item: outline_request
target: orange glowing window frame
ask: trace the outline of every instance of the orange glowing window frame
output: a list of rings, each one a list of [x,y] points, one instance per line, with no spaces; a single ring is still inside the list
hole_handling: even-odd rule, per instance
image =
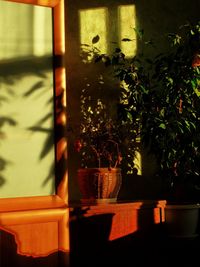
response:
[[[64,24],[64,0],[3,0],[10,2],[21,3],[48,7],[52,8],[53,20],[53,52],[54,64],[53,66],[54,82],[55,116],[55,136],[59,136],[59,138],[56,138],[56,143],[54,144],[56,152],[55,177],[56,177],[56,194],[47,196],[30,197],[4,198],[0,199],[0,212],[36,209],[47,208],[52,208],[65,207],[68,202],[68,180],[66,163],[67,159],[67,143],[64,135],[65,131],[66,118],[65,113],[66,100],[65,71],[64,63],[65,49]],[[56,99],[59,99],[59,103],[58,103]],[[59,164],[59,172],[57,166]],[[62,169],[62,174],[60,170],[60,169]],[[59,134],[58,131],[58,127],[59,129]]]
[[[37,257],[46,256],[58,250],[65,252],[69,252],[69,231],[68,222],[69,218],[68,205],[68,182],[67,159],[67,143],[65,135],[66,119],[66,115],[65,111],[66,103],[65,70],[64,64],[65,46],[64,25],[65,21],[64,14],[64,0],[3,0],[6,1],[20,3],[43,6],[52,8],[53,20],[53,61],[54,89],[55,125],[54,130],[56,138],[54,145],[56,153],[55,174],[56,193],[54,195],[26,197],[6,198],[0,198],[0,229],[13,235],[17,244],[17,253],[23,255]],[[40,231],[40,240],[35,236],[31,235],[32,239],[31,242],[27,242],[27,236],[30,236],[31,231],[36,231],[38,228],[48,229],[44,231]],[[52,224],[57,227],[53,230],[57,229],[52,236]],[[41,240],[48,240],[48,242],[44,241],[46,245],[40,245]]]

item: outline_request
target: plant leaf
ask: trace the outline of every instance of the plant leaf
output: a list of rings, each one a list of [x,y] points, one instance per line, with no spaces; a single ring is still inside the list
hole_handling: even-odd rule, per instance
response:
[[[93,36],[92,43],[93,44],[97,43],[100,39],[99,35],[96,35],[94,38]]]

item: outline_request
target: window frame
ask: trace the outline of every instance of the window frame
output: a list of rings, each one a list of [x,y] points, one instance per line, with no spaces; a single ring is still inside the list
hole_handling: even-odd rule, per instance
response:
[[[55,112],[54,120],[55,142],[54,141],[55,153],[55,182],[56,186],[55,191],[57,192],[53,195],[45,196],[38,196],[7,198],[0,198],[0,212],[31,210],[51,208],[61,208],[65,207],[68,203],[68,182],[67,159],[67,142],[65,134],[66,124],[66,115],[65,111],[66,101],[66,85],[64,60],[65,54],[65,45],[64,22],[65,24],[64,15],[64,0],[3,0],[10,2],[21,3],[48,7],[52,8],[53,20],[53,55],[54,95],[54,114]],[[62,107],[58,106],[56,98],[62,96]],[[58,115],[58,111],[63,107],[61,114]]]

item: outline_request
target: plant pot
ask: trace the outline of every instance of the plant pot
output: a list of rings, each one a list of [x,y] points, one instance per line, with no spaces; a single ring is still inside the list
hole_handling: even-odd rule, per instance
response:
[[[81,202],[84,203],[95,203],[116,202],[117,198],[121,185],[122,181],[121,170],[120,168],[83,168],[78,170],[78,183],[80,191],[82,195]]]
[[[200,205],[198,204],[181,204],[179,205],[173,204],[171,205],[166,205],[165,210],[165,223],[167,234],[169,237],[178,238],[194,238],[198,236],[198,231],[199,211]]]

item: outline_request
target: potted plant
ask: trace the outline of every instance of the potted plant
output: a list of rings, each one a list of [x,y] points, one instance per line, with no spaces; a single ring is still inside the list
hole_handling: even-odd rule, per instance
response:
[[[156,109],[149,116],[150,120],[146,118],[146,124],[153,122],[153,126],[147,127],[148,130],[152,129],[150,138],[152,149],[159,158],[158,162],[160,167],[160,171],[167,181],[170,186],[167,188],[168,192],[167,196],[168,200],[165,211],[167,231],[171,236],[192,238],[198,236],[197,229],[199,214],[199,202],[200,169],[199,167],[200,153],[199,149],[200,145],[200,96],[199,90],[200,72],[197,56],[199,52],[200,30],[200,23],[193,25],[184,25],[184,32],[182,36],[177,34],[172,36],[175,46],[169,54],[159,57],[155,62],[155,80],[161,89],[162,96],[157,93],[153,98],[157,102]],[[156,127],[155,120],[160,124]]]
[[[81,202],[86,203],[115,202],[117,198],[122,183],[121,166],[122,157],[121,148],[121,139],[119,129],[117,125],[111,117],[107,113],[105,106],[100,99],[94,100],[94,97],[88,96],[86,92],[82,92],[80,127],[77,134],[74,145],[75,150],[78,154],[79,158],[79,167],[77,172],[79,189],[82,195]]]
[[[170,35],[173,45],[170,52],[157,57],[154,62],[154,73],[152,77],[151,98],[151,106],[147,106],[147,111],[143,115],[143,123],[142,138],[144,143],[148,145],[150,149],[156,156],[159,169],[159,173],[164,179],[166,185],[165,190],[167,201],[165,212],[166,228],[169,235],[175,237],[183,237],[192,238],[198,236],[197,229],[199,214],[199,204],[200,197],[199,193],[200,177],[200,169],[199,165],[200,155],[200,94],[199,90],[200,72],[199,65],[196,60],[199,51],[200,23],[193,25],[186,25],[181,28],[182,34],[174,34]]]
[[[133,126],[137,128],[142,144],[151,154],[155,156],[157,165],[157,174],[163,179],[164,189],[164,196],[167,200],[166,211],[166,224],[170,235],[181,237],[195,237],[198,221],[199,207],[198,203],[200,199],[200,167],[199,163],[200,159],[200,70],[199,66],[200,36],[200,23],[195,24],[188,24],[180,27],[180,33],[169,34],[170,46],[168,50],[149,59],[142,54],[128,60],[120,49],[116,49],[114,57],[108,58],[104,55],[100,56],[110,64],[114,64],[115,68],[115,76],[120,80],[123,85],[123,90],[128,91],[125,95],[125,100],[121,101],[119,110],[120,114],[126,122],[129,121]],[[193,228],[188,228],[187,223],[188,221]],[[176,225],[177,221],[184,225]]]
[[[100,52],[95,46],[101,37],[95,36],[92,40],[91,45],[84,45],[80,53],[84,67],[85,72],[82,79],[87,83],[82,85],[80,96],[80,116],[75,120],[80,122],[73,129],[74,148],[78,156],[78,170],[77,172],[79,188],[82,195],[81,201],[85,203],[116,202],[122,182],[122,175],[134,168],[134,163],[132,159],[135,152],[135,146],[137,133],[130,123],[120,119],[116,113],[118,102],[118,88],[114,88],[115,96],[111,97],[114,99],[108,99],[106,93],[112,94],[111,86],[108,81],[110,81],[107,76],[111,77],[112,67],[109,69],[109,73],[105,69],[104,64],[108,65],[102,56],[103,64],[95,64],[100,56]],[[91,81],[87,71],[91,70],[93,74]],[[108,58],[105,54],[105,59],[108,60]],[[107,89],[110,88],[111,92]]]
[[[120,165],[122,158],[117,137],[113,134],[113,130],[111,122],[102,122],[103,125],[99,124],[95,127],[93,122],[91,121],[87,124],[82,124],[81,130],[79,138],[75,142],[75,150],[79,153],[80,157],[81,166],[78,170],[78,182],[81,194],[82,194],[82,202],[86,203],[114,202],[116,201],[120,188],[122,182],[122,178]]]
[[[198,58],[200,46],[200,23],[195,24],[188,24],[180,27],[181,33],[169,34],[171,47],[168,51],[158,55],[148,62],[152,68],[143,76],[140,72],[140,77],[145,77],[145,79],[139,79],[141,89],[140,94],[140,102],[136,101],[136,106],[140,104],[140,109],[137,115],[140,122],[141,128],[140,134],[142,143],[150,153],[155,155],[158,168],[157,174],[164,180],[164,196],[167,200],[165,211],[167,231],[170,236],[193,238],[197,235],[197,229],[199,212],[200,188],[200,169],[199,165],[200,157],[200,71]],[[127,108],[133,113],[132,98],[129,99]],[[129,84],[129,88],[136,92],[134,87]]]
[[[82,194],[82,202],[97,203],[102,202],[111,202],[116,201],[120,188],[122,182],[122,178],[120,164],[122,159],[120,150],[117,141],[111,132],[112,132],[111,128],[112,126],[106,123],[102,128],[103,129],[97,128],[84,128],[80,135],[80,139],[77,139],[75,143],[75,149],[80,155],[81,166],[78,170],[78,182],[80,190]]]

